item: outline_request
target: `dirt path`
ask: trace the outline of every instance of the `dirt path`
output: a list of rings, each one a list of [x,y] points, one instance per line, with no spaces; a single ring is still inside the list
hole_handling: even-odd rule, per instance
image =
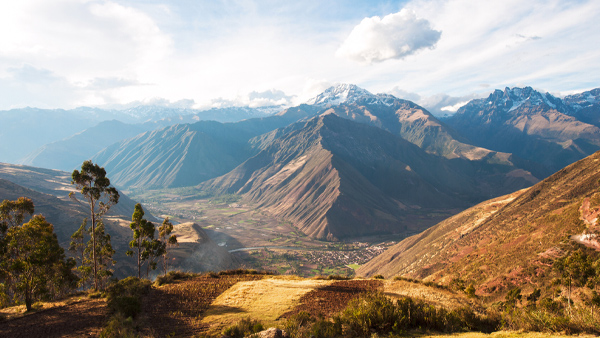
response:
[[[108,317],[108,311],[104,299],[87,299],[72,304],[44,310],[21,317],[0,322],[0,337],[22,338],[39,337],[51,338],[54,337],[94,337],[98,336]]]

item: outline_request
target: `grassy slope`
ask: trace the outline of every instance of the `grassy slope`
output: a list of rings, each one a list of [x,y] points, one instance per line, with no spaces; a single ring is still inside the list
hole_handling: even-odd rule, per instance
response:
[[[534,284],[548,285],[550,265],[564,243],[569,243],[571,235],[582,233],[586,226],[579,218],[579,209],[584,198],[598,196],[599,176],[600,152],[565,168],[526,191],[483,203],[439,224],[425,232],[407,239],[400,243],[358,270],[358,274],[369,275],[380,273],[388,276],[403,275],[437,281],[449,282],[451,278],[459,277],[475,284],[479,294],[493,295],[516,285],[525,285],[528,289]],[[495,208],[500,209],[494,213]]]

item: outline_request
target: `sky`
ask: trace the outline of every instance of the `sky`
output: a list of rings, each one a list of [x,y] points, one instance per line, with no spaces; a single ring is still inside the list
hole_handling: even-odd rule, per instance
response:
[[[0,10],[0,110],[24,107],[71,109],[79,106],[120,107],[141,104],[154,104],[186,108],[241,106],[294,105],[307,101],[328,87],[340,83],[353,83],[374,93],[387,93],[431,107],[451,112],[470,99],[486,96],[496,88],[530,86],[559,96],[600,87],[600,1],[507,0],[499,1],[463,0],[344,1],[208,0],[20,0],[1,2]]]

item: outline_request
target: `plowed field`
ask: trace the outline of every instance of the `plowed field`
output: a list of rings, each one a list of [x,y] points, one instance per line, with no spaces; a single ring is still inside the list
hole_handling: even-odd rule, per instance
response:
[[[238,282],[262,279],[262,275],[225,275],[215,278],[204,275],[193,279],[181,281],[156,288],[152,288],[149,294],[144,301],[145,322],[148,332],[158,337],[174,336],[179,337],[187,337],[201,334],[206,331],[207,326],[201,323],[202,316],[213,300],[230,287]]]
[[[326,286],[309,292],[302,297],[299,305],[292,310],[282,315],[281,318],[287,318],[304,310],[315,317],[329,317],[343,310],[352,299],[356,298],[362,293],[370,291],[383,291],[383,282],[376,280],[349,280],[345,281],[338,281]]]

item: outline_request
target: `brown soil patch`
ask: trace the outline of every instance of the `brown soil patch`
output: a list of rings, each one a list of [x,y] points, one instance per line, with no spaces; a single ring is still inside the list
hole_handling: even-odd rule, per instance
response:
[[[181,281],[156,288],[152,288],[145,300],[143,305],[144,319],[150,333],[160,337],[173,336],[192,336],[197,335],[207,330],[207,325],[201,323],[203,315],[213,301],[222,293],[238,282],[263,279],[263,275],[226,275],[215,278],[205,275],[193,279]]]
[[[371,291],[383,291],[383,283],[378,280],[349,280],[347,281],[338,281],[326,286],[310,292],[301,297],[300,304],[290,311],[284,314],[279,318],[287,318],[302,311],[308,312],[311,316],[328,318],[342,311],[352,299],[357,298],[360,294]]]
[[[67,337],[98,336],[108,317],[108,310],[104,299],[87,299],[68,305],[60,306],[37,312],[20,317],[0,322],[0,337],[24,338],[35,337]]]

